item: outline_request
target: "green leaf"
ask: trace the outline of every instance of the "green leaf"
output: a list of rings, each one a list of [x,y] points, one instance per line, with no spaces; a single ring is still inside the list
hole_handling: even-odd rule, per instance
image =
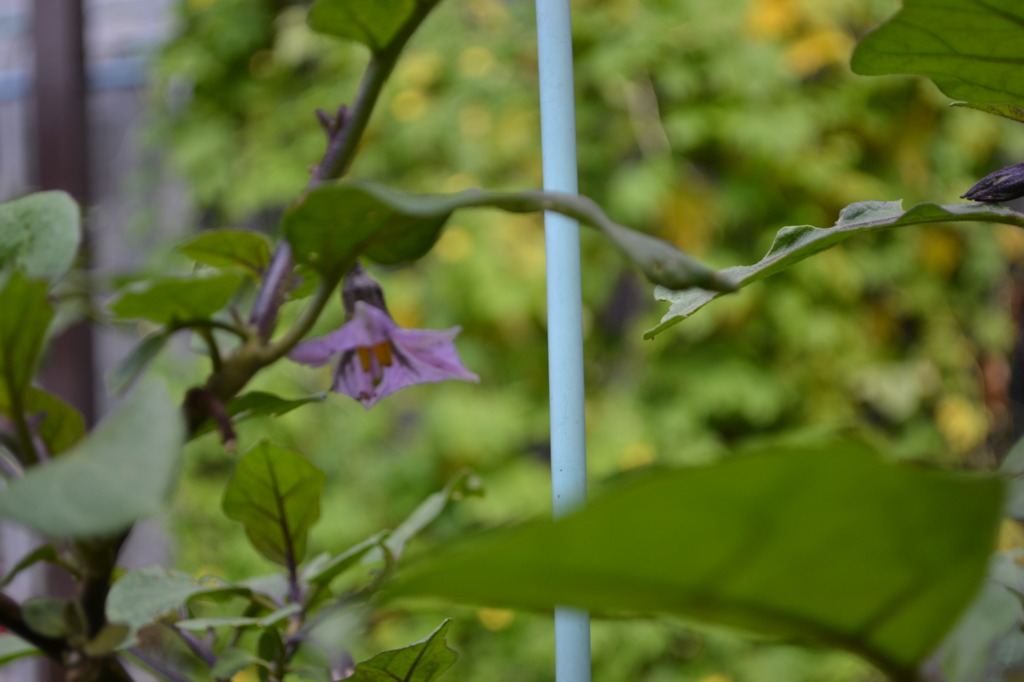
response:
[[[4,588],[8,585],[24,570],[40,562],[45,562],[55,564],[61,564],[56,547],[50,543],[37,548],[24,557],[7,572],[0,581],[0,589]]]
[[[468,471],[464,471],[451,480],[441,491],[432,494],[427,498],[396,528],[388,536],[383,543],[395,561],[402,555],[408,541],[434,521],[444,510],[450,501],[468,496],[482,496],[482,484],[477,476]],[[377,561],[382,560],[381,550],[377,549],[366,557],[364,562]]]
[[[296,399],[287,399],[270,393],[259,391],[253,391],[241,395],[233,399],[227,404],[226,409],[234,424],[258,417],[270,416],[275,417],[283,415],[297,408],[310,403],[321,402],[326,398],[326,393],[320,393]],[[192,436],[194,438],[214,430],[214,424],[208,420],[201,425]]]
[[[23,396],[20,407],[23,413],[30,418],[35,434],[42,439],[50,455],[60,454],[74,445],[85,435],[86,429],[84,419],[78,410],[54,395],[29,385]],[[15,407],[0,384],[0,413],[12,417]]]
[[[432,682],[454,665],[458,658],[457,654],[447,646],[445,635],[452,620],[447,619],[426,638],[412,645],[400,649],[385,651],[357,665],[353,674],[345,680],[352,682],[385,682],[397,680],[404,682]]]
[[[133,633],[185,605],[194,597],[234,594],[244,597],[251,597],[251,592],[245,588],[210,580],[202,582],[185,573],[152,566],[128,573],[113,584],[107,599],[106,609],[108,621],[128,625]]]
[[[47,597],[35,597],[24,602],[21,607],[22,616],[29,628],[38,634],[53,638],[59,638],[68,635],[69,630],[65,614],[65,610],[68,604],[65,600]]]
[[[3,665],[14,660],[28,656],[37,655],[42,654],[37,648],[14,635],[0,635],[0,665]]]
[[[254,665],[268,667],[268,663],[246,650],[238,647],[231,647],[221,653],[211,671],[211,676],[215,679],[231,679],[238,673]]]
[[[30,280],[16,270],[0,291],[0,354],[0,382],[6,390],[9,399],[20,400],[28,388],[43,350],[46,333],[53,316],[53,310],[47,298],[47,287],[44,282]]]
[[[268,560],[287,567],[296,567],[305,556],[307,533],[320,514],[319,502],[326,476],[301,454],[262,442],[242,455],[226,488],[222,506],[227,517],[242,523],[252,544]]]
[[[828,229],[808,225],[783,227],[777,234],[769,251],[762,260],[753,265],[729,267],[719,272],[720,276],[738,289],[783,270],[815,254],[855,236],[889,228],[931,223],[962,222],[982,222],[1008,224],[1024,227],[1024,214],[1003,207],[974,203],[957,203],[944,205],[921,203],[903,212],[902,201],[867,201],[851,204],[843,209],[836,224]],[[670,302],[671,306],[658,326],[645,332],[644,338],[651,338],[689,316],[723,293],[704,289],[682,291],[660,286],[655,291],[655,299]]]
[[[161,510],[177,478],[179,458],[185,430],[179,410],[161,386],[151,385],[142,387],[117,411],[61,458],[35,468],[0,492],[0,514],[47,536],[85,538],[111,535],[125,529],[140,518],[154,514]]]
[[[208,230],[177,247],[179,251],[198,262],[218,268],[231,267],[242,267],[250,275],[260,279],[270,260],[270,241],[264,234],[251,231],[234,229]]]
[[[1024,122],[1024,109],[1017,106],[1005,104],[986,104],[970,102],[953,102],[952,105],[955,106],[973,109],[1000,116],[1019,122]]]
[[[376,53],[381,53],[401,46],[440,0],[317,0],[310,9],[309,24],[314,31],[362,43]]]
[[[338,576],[357,564],[368,552],[382,544],[387,537],[388,533],[379,533],[356,545],[336,556],[322,561],[310,562],[303,573],[303,578],[310,583],[319,586],[326,586]]]
[[[885,463],[861,443],[835,442],[817,446],[763,448],[709,466],[680,470],[660,470],[626,483],[566,518],[490,532],[433,553],[397,576],[394,589],[397,595],[432,595],[465,602],[547,610],[558,603],[611,613],[670,613],[784,637],[797,637],[844,647],[862,655],[899,677],[909,679],[916,666],[938,643],[979,588],[994,541],[1006,486],[998,478],[961,475]]]
[[[90,640],[82,647],[82,652],[91,657],[98,657],[111,654],[121,647],[132,633],[132,629],[127,624],[113,623],[106,623],[97,635]]]
[[[904,0],[904,6],[896,15],[861,41],[853,55],[851,65],[855,72],[864,75],[915,74],[928,77],[947,95],[954,99],[980,103],[1024,106],[1024,83],[1019,76],[1024,59],[1024,6],[1016,0]]]
[[[371,182],[344,180],[334,184],[321,186],[309,192],[287,210],[283,220],[283,231],[293,249],[296,261],[314,268],[329,280],[348,271],[359,254],[384,264],[395,264],[420,258],[432,248],[451,213],[462,208],[496,208],[516,214],[549,210],[561,213],[596,228],[638,265],[653,282],[679,289],[691,286],[732,290],[732,285],[718,276],[715,272],[663,240],[631,230],[610,220],[595,203],[584,197],[544,191],[500,192],[472,189],[449,195],[419,195],[403,193]]]
[[[126,390],[134,379],[141,374],[160,352],[172,336],[173,332],[166,330],[151,333],[134,347],[130,353],[109,372],[107,379],[109,389],[114,395],[119,395]]]
[[[312,29],[317,32],[357,41],[378,52],[388,45],[402,26],[412,15],[417,5],[416,0],[318,0],[310,10],[309,23]]]
[[[79,206],[68,194],[57,190],[32,194],[0,204],[0,268],[9,265],[24,272],[29,278],[54,281],[67,272],[76,257],[81,236]]]
[[[233,273],[214,274],[196,274],[185,277],[156,278],[138,282],[126,288],[108,307],[118,319],[146,319],[161,324],[207,318],[224,307],[241,284],[240,275]]]
[[[302,604],[290,604],[265,616],[259,617],[247,617],[243,616],[231,617],[213,617],[182,620],[175,623],[175,627],[185,630],[202,632],[211,628],[224,627],[238,628],[247,627],[257,627],[264,628],[271,627],[297,613],[302,610]]]

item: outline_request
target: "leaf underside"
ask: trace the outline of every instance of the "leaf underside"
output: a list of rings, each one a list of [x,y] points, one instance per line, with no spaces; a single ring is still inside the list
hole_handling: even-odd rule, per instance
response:
[[[1024,61],[1024,5],[1017,0],[905,0],[903,7],[896,15],[862,40],[853,54],[851,65],[855,72],[864,75],[913,74],[927,76],[949,97],[974,103],[1024,107],[1024,81],[1019,77]]]
[[[721,270],[719,274],[738,289],[776,273],[854,236],[884,229],[921,224],[957,222],[982,222],[1006,224],[1024,227],[1024,214],[1003,207],[976,203],[959,203],[943,205],[923,202],[904,212],[901,201],[866,201],[852,204],[843,209],[836,224],[832,227],[822,228],[808,225],[783,227],[777,234],[773,245],[762,260],[752,265],[731,267]],[[723,293],[704,289],[674,290],[660,285],[655,291],[655,299],[671,303],[670,308],[657,326],[645,332],[644,337],[649,339],[689,316]]]
[[[655,472],[591,501],[582,511],[561,519],[490,532],[433,552],[399,572],[395,594],[439,597],[475,604],[546,610],[559,603],[602,613],[671,613],[775,635],[813,640],[852,650],[898,677],[909,678],[917,664],[935,647],[979,588],[993,544],[1005,494],[1003,480],[915,469],[882,462],[864,444],[837,442],[816,447],[764,448],[707,467]]]

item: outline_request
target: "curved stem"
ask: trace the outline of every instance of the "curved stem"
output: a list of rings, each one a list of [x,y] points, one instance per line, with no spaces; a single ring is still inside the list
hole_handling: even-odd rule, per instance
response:
[[[213,371],[216,372],[220,370],[222,366],[222,358],[219,347],[210,327],[196,327],[194,331],[201,337],[208,347]]]

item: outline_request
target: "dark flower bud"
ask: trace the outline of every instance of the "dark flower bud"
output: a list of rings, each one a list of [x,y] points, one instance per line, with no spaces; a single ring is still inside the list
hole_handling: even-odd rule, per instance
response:
[[[369,275],[358,262],[357,262],[345,278],[341,294],[345,310],[349,319],[354,315],[356,301],[363,301],[383,311],[387,312],[383,291],[378,282]]]
[[[997,203],[1009,201],[1024,196],[1024,163],[1019,163],[991,173],[983,178],[964,194],[960,197],[969,200],[988,203]]]

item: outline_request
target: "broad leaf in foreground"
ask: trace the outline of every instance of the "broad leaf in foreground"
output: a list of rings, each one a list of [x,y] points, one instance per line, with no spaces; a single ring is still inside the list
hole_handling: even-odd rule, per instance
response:
[[[111,535],[127,528],[138,519],[157,513],[162,509],[177,479],[179,458],[184,435],[184,425],[178,409],[163,387],[154,384],[140,387],[128,401],[90,434],[58,459],[30,470],[23,478],[13,481],[0,494],[0,515],[50,537],[90,538]]]
[[[433,247],[450,215],[460,208],[494,208],[514,213],[553,211],[569,216],[600,231],[617,247],[640,267],[651,281],[678,289],[694,286],[731,291],[733,286],[712,270],[666,241],[635,231],[614,222],[592,201],[580,196],[535,190],[520,192],[503,192],[472,189],[449,195],[419,195],[405,193],[367,181],[342,181],[314,189],[289,208],[283,219],[283,231],[292,247],[296,261],[309,266],[328,278],[347,272],[360,254],[383,264],[396,264],[421,258]]]
[[[994,542],[1004,497],[1004,483],[1000,478],[961,475],[885,463],[862,443],[834,442],[815,446],[766,448],[738,455],[712,466],[677,470],[662,470],[625,484],[566,518],[486,533],[433,552],[397,575],[394,594],[442,597],[467,603],[547,610],[560,603],[606,613],[671,613],[779,636],[803,638],[853,650],[900,679],[910,679],[916,667],[939,642],[980,587]]]
[[[807,225],[783,227],[778,233],[769,251],[761,261],[752,265],[729,267],[719,272],[720,276],[738,289],[783,270],[819,252],[829,248],[854,236],[888,228],[931,223],[964,222],[982,222],[1008,224],[1024,228],[1024,214],[1003,207],[972,203],[960,203],[941,205],[930,203],[919,204],[906,211],[902,210],[902,201],[867,201],[851,204],[843,209],[836,224],[831,227],[823,228]],[[704,289],[674,290],[670,287],[660,286],[655,289],[655,299],[670,302],[671,306],[658,325],[644,333],[644,338],[651,338],[689,316],[725,292]]]
[[[383,682],[387,680],[400,680],[404,682],[433,682],[452,666],[457,661],[458,655],[446,645],[445,636],[451,621],[446,619],[442,624],[423,640],[407,647],[382,652],[371,658],[358,664],[353,674],[346,679],[350,682]]]
[[[250,540],[258,551],[269,560],[294,570],[305,556],[307,533],[320,514],[320,495],[326,479],[326,475],[300,454],[262,442],[247,452],[239,459],[234,473],[225,490],[222,506],[227,517],[242,523]]]
[[[1016,0],[904,0],[904,6],[895,16],[861,41],[853,55],[851,64],[854,71],[863,75],[914,74],[927,76],[947,95],[954,99],[986,104],[1024,106],[1024,81],[1019,77],[1024,61],[1024,4]],[[993,112],[1015,118],[1013,108],[1004,106]]]
[[[53,281],[61,277],[71,266],[77,253],[80,240],[80,210],[77,203],[66,193],[57,190],[32,194],[0,204],[0,268],[11,265],[25,273],[29,278]]]

